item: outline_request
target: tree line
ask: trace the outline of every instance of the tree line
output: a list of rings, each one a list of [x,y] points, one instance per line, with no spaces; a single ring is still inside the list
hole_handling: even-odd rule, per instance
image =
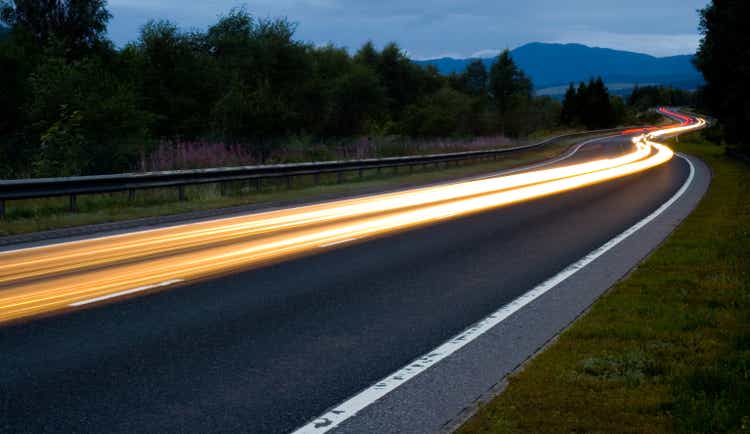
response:
[[[563,125],[607,127],[623,120],[622,100],[608,96],[600,79],[581,86],[562,105],[553,98],[534,96],[532,81],[517,66],[506,49],[488,70],[481,61],[472,62],[463,73],[443,76],[434,68],[417,66],[395,42],[378,49],[370,41],[354,52],[331,45],[320,47],[295,39],[295,24],[283,19],[258,19],[242,8],[233,9],[205,30],[183,30],[172,22],[160,20],[146,22],[135,40],[118,49],[105,35],[111,16],[104,0],[0,0],[0,20],[6,27],[0,35],[0,178],[84,175],[134,170],[158,147],[160,153],[178,141],[197,140],[223,144],[253,155],[257,161],[268,161],[279,147],[301,137],[317,143],[366,137],[400,136],[417,138],[498,135],[517,137]]]
[[[405,135],[416,137],[476,136],[489,134],[524,135],[537,128],[552,128],[557,121],[558,104],[550,99],[533,97],[531,82],[515,65],[507,52],[502,54],[490,71],[469,71],[459,77],[444,77],[435,69],[418,66],[393,42],[380,49],[368,42],[353,54],[337,46],[317,47],[294,38],[295,25],[285,19],[257,19],[241,8],[232,10],[204,31],[186,31],[169,21],[146,22],[136,40],[118,49],[106,37],[107,24],[111,17],[104,0],[18,0],[1,2],[0,19],[8,28],[0,46],[0,177],[60,176],[129,171],[158,143],[199,138],[230,144],[241,143],[264,161],[275,147],[294,136],[308,136],[320,139],[364,136]]]
[[[750,152],[750,76],[750,34],[745,26],[747,19],[750,15],[750,3],[745,0],[714,0],[700,12],[700,29],[703,35],[695,60],[695,65],[703,74],[706,84],[699,94],[702,107],[720,120],[718,139],[723,139],[733,145],[745,147],[746,152]]]

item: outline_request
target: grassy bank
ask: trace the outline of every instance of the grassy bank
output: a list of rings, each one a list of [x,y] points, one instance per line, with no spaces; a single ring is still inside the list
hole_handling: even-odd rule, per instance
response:
[[[710,190],[698,208],[654,254],[594,305],[590,311],[561,335],[557,341],[510,379],[506,391],[483,408],[460,429],[460,433],[573,432],[750,432],[750,167],[724,156],[722,149],[695,137],[682,139],[679,149],[701,158],[711,166],[714,176]]]
[[[67,211],[68,197],[7,202],[6,218],[0,221],[0,236],[18,234],[90,224],[119,221],[147,217],[169,215],[194,211],[244,205],[311,200],[342,195],[370,192],[398,187],[458,178],[526,164],[551,158],[561,154],[577,140],[569,139],[541,148],[504,155],[498,161],[466,162],[458,166],[415,167],[412,173],[408,168],[402,168],[396,173],[391,169],[365,171],[360,179],[357,173],[346,174],[341,183],[335,174],[321,176],[317,185],[312,176],[296,177],[288,189],[285,180],[264,180],[261,192],[256,191],[255,184],[238,182],[226,184],[223,193],[217,184],[193,186],[186,187],[187,201],[178,201],[176,188],[138,191],[134,200],[130,201],[127,193],[119,193],[96,195],[85,195],[78,198],[78,212],[72,213]]]

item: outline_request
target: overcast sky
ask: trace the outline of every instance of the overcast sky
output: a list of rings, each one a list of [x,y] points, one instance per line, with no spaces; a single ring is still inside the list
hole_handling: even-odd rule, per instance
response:
[[[169,19],[182,27],[204,29],[233,7],[244,5],[249,12],[258,17],[285,17],[298,24],[297,38],[316,44],[329,43],[355,49],[370,38],[379,46],[394,40],[413,57],[420,59],[446,56],[461,57],[493,54],[505,48],[514,48],[529,42],[576,42],[588,45],[641,52],[659,56],[694,53],[699,42],[697,9],[704,7],[709,0],[464,0],[250,0],[246,1],[220,0],[109,0],[109,7],[114,16],[110,26],[110,37],[119,45],[137,38],[139,28],[150,18]]]

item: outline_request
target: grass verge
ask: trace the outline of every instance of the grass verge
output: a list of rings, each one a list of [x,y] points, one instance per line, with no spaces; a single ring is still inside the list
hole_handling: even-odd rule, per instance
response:
[[[254,185],[238,182],[226,184],[223,194],[217,184],[190,186],[186,188],[187,201],[179,201],[176,189],[156,189],[137,192],[134,200],[129,202],[127,193],[119,193],[96,195],[85,195],[78,198],[78,212],[72,213],[67,211],[68,197],[15,201],[7,201],[6,218],[0,221],[0,236],[12,235],[92,224],[128,220],[146,217],[170,215],[209,209],[216,209],[234,206],[312,200],[351,194],[372,192],[402,186],[415,185],[494,171],[552,158],[564,152],[577,139],[569,139],[545,147],[504,155],[499,160],[476,163],[463,163],[459,166],[416,168],[411,172],[406,168],[401,168],[399,173],[394,173],[393,169],[383,169],[379,174],[376,170],[365,171],[361,180],[356,173],[346,175],[344,182],[339,183],[335,174],[321,176],[317,185],[312,176],[296,177],[289,189],[284,180],[264,180],[262,192],[257,192]]]
[[[460,429],[459,433],[666,432],[750,432],[750,167],[724,156],[724,150],[695,136],[683,139],[678,149],[704,159],[714,171],[714,177],[709,192],[696,210],[655,253],[593,306],[591,310],[562,334],[556,342],[530,362],[522,371],[510,377],[507,389],[484,407]]]

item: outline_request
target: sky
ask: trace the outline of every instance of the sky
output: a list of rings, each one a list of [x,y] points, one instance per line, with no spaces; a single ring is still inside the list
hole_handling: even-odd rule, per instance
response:
[[[113,15],[109,30],[110,37],[120,46],[137,38],[140,27],[150,19],[167,19],[186,29],[204,29],[234,7],[243,6],[253,15],[259,17],[284,17],[298,24],[296,38],[317,45],[330,43],[355,50],[369,39],[379,47],[391,41],[397,42],[412,58],[419,59],[442,57],[488,57],[506,48],[512,49],[529,42],[549,42],[574,43],[639,52],[661,57],[673,55],[694,53],[699,42],[697,10],[705,6],[709,0],[462,0],[201,0],[108,0],[109,8]]]

